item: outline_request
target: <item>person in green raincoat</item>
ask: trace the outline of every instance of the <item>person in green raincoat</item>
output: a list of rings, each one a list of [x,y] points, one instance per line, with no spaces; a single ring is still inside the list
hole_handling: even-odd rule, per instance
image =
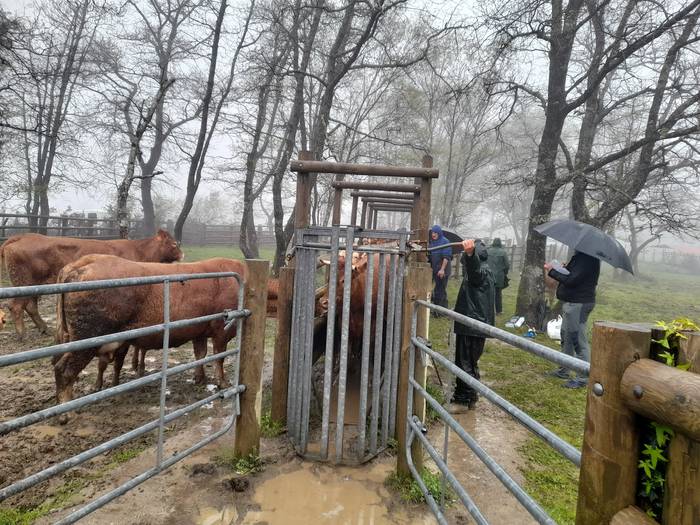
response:
[[[503,247],[500,238],[494,238],[492,245],[488,250],[488,265],[493,272],[495,289],[495,311],[497,315],[502,313],[502,290],[508,287],[509,282],[508,275],[510,265],[506,251]]]

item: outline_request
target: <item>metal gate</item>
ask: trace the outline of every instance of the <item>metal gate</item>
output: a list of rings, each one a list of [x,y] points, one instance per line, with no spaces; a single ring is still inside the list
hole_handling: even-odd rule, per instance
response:
[[[73,283],[5,288],[0,289],[0,299],[24,297],[141,285],[161,285],[163,290],[163,323],[111,334],[0,356],[0,368],[67,353],[86,350],[111,343],[125,341],[156,333],[163,333],[162,371],[0,423],[0,437],[42,421],[151,384],[160,384],[160,398],[159,417],[150,422],[71,457],[65,459],[0,489],[0,502],[25,490],[143,435],[158,431],[156,463],[140,474],[70,514],[56,523],[61,525],[75,522],[168,468],[233,429],[240,411],[239,396],[246,388],[238,383],[239,362],[244,318],[250,315],[250,311],[243,308],[244,284],[236,272],[185,274],[128,278]],[[194,318],[170,320],[170,284],[200,279],[218,279],[235,278],[239,283],[238,310],[228,310]],[[237,322],[237,330],[233,349],[169,368],[168,361],[170,332],[175,329],[216,320],[226,320],[226,328]],[[168,412],[165,405],[168,377],[230,356],[235,358],[230,376],[232,385],[195,402]],[[165,425],[217,400],[232,402],[229,417],[220,429],[191,446],[168,457],[163,456]]]
[[[306,228],[296,232],[296,268],[292,312],[287,418],[289,436],[298,454],[308,459],[344,464],[359,464],[374,457],[388,446],[395,430],[404,269],[407,250],[408,231],[371,231],[337,226]],[[317,272],[318,262],[326,255],[327,273]]]

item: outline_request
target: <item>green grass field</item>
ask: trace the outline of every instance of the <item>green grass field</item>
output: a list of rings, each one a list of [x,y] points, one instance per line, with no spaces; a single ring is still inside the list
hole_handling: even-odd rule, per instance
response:
[[[236,246],[226,246],[222,245],[208,246],[184,245],[182,249],[185,255],[184,262],[191,262],[216,257],[223,257],[237,259],[244,259],[243,255],[240,249]],[[260,249],[260,258],[272,261],[275,249],[264,247]]]

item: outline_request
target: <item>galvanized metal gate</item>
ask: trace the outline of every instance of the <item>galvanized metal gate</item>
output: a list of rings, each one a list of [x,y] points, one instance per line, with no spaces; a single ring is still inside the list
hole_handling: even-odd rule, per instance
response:
[[[395,431],[404,271],[408,237],[407,231],[366,231],[337,226],[306,228],[296,232],[296,270],[294,286],[287,410],[288,434],[298,453],[305,458],[342,464],[358,464],[369,460],[387,447]],[[323,256],[329,268],[325,277],[316,272]]]
[[[0,502],[143,435],[158,432],[155,465],[144,465],[144,471],[133,478],[93,500],[55,523],[62,525],[73,523],[112,501],[233,429],[240,413],[240,395],[245,389],[245,385],[239,383],[239,363],[244,319],[252,313],[243,307],[244,283],[236,272],[217,272],[124,278],[107,280],[7,288],[0,289],[0,299],[36,296],[93,290],[149,285],[161,287],[163,295],[163,323],[51,346],[0,356],[0,368],[72,352],[77,352],[99,347],[110,343],[127,341],[150,334],[163,333],[162,362],[161,371],[143,377],[0,423],[0,437],[51,418],[69,413],[106,399],[139,389],[152,384],[160,384],[159,417],[139,427],[94,446],[87,450],[56,462],[42,470],[0,488]],[[227,310],[198,317],[172,320],[170,316],[170,288],[172,283],[185,283],[202,279],[235,279],[239,286],[236,310]],[[172,367],[168,367],[169,339],[172,330],[223,319],[227,327],[235,323],[237,328],[233,349]],[[170,410],[166,409],[166,394],[168,377],[226,358],[232,356],[231,385],[190,404]],[[165,426],[214,401],[230,402],[228,417],[219,429],[184,449],[167,456],[164,450]]]

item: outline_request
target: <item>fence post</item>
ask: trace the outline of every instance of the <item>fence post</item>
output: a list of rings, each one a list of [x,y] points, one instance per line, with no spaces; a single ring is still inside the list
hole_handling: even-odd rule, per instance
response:
[[[635,360],[648,357],[651,339],[650,329],[616,323],[598,323],[594,324],[593,333],[591,363],[579,483],[576,525],[597,525],[609,523],[616,513],[635,503],[636,493],[639,436],[636,414],[626,406],[621,397],[620,382],[625,369]]]
[[[666,485],[662,518],[664,525],[697,525],[700,521],[700,443],[681,434],[677,433],[670,443],[668,454],[668,464],[666,478]],[[681,342],[679,362],[691,364],[688,373],[700,374],[700,333],[688,334],[688,339]]]
[[[287,413],[290,334],[292,319],[292,301],[295,271],[294,267],[284,267],[280,269],[277,308],[277,327],[273,363],[272,396],[271,419],[286,423]]]
[[[396,436],[398,443],[397,470],[400,474],[411,475],[406,458],[408,382],[411,328],[414,304],[417,299],[429,299],[432,273],[428,264],[422,263],[407,264],[407,270],[404,282],[404,291],[401,336],[401,350],[399,368],[399,378],[397,394],[396,429]],[[415,378],[420,384],[425,385],[426,377],[426,370],[418,350],[415,354]],[[417,336],[428,339],[428,312],[424,311],[425,315],[418,315]],[[425,409],[425,400],[418,394],[414,394],[413,405],[413,413],[424,421]],[[416,440],[413,447],[412,454],[415,466],[420,473],[422,465],[422,450],[420,443]]]
[[[247,279],[245,283],[244,307],[251,311],[251,315],[243,321],[243,334],[239,359],[239,383],[244,384],[247,389],[240,396],[240,413],[236,425],[234,449],[234,453],[241,456],[256,453],[260,450],[260,431],[262,392],[262,372],[264,361],[267,290],[267,283],[269,271],[269,261],[248,259],[246,263],[247,267]]]

